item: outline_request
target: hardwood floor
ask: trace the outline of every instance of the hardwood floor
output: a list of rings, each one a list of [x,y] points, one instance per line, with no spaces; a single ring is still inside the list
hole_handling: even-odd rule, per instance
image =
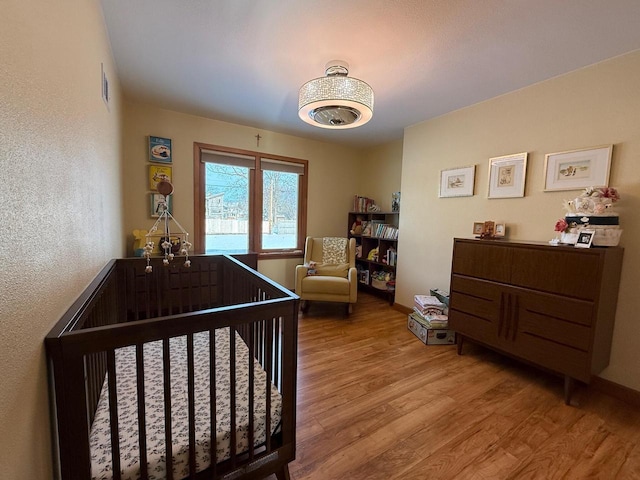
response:
[[[572,406],[564,405],[563,383],[560,378],[508,359],[471,343],[465,343],[464,355],[457,356],[455,346],[424,346],[406,327],[407,317],[376,297],[360,293],[358,304],[347,318],[341,305],[313,303],[307,314],[300,317],[299,344],[297,459],[289,465],[292,480],[461,479],[549,479],[563,478],[640,479],[640,413],[633,407],[586,387],[577,387]]]

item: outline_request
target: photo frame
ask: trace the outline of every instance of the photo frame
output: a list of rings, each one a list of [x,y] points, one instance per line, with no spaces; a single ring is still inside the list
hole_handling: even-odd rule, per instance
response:
[[[504,237],[506,233],[506,224],[504,223],[497,223],[495,224],[494,233],[494,237]]]
[[[149,165],[149,189],[153,191],[157,191],[157,183],[163,179],[169,180],[167,181],[172,182],[172,167],[167,166]]]
[[[157,163],[163,163],[168,164],[172,163],[172,143],[171,139],[153,136],[149,136],[149,161]]]
[[[150,193],[150,216],[153,218],[158,218],[160,215],[159,206],[161,202],[165,199],[164,195],[157,193]],[[172,201],[173,196],[169,194],[166,198],[167,209],[170,214],[173,214]]]
[[[443,198],[453,197],[474,196],[475,171],[475,165],[463,167],[458,168],[441,170],[439,197]]]
[[[473,225],[473,234],[477,236],[481,236],[483,234],[484,230],[484,222],[474,222]]]
[[[490,158],[489,161],[489,185],[487,198],[491,199],[500,198],[515,198],[524,196],[526,172],[527,160],[528,152],[522,152],[515,154]]]
[[[595,234],[595,230],[584,229],[578,232],[578,237],[575,243],[575,248],[590,248]]]
[[[579,190],[589,187],[608,187],[613,144],[549,154],[545,155],[545,184],[544,191]]]
[[[483,224],[483,237],[491,237],[495,236],[495,222],[493,221],[485,221]]]

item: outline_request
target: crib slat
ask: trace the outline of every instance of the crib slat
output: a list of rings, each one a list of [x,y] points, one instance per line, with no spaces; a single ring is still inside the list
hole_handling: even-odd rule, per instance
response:
[[[136,364],[137,384],[138,430],[139,441],[140,463],[140,472],[141,480],[148,480],[147,448],[146,447],[146,428],[145,405],[144,361],[143,354],[143,344],[136,344]]]
[[[266,330],[265,353],[265,362],[262,364],[266,372],[266,409],[266,423],[265,428],[266,434],[265,445],[268,453],[271,449],[271,383],[273,376],[273,362],[272,358],[273,350],[273,333],[274,325],[273,318],[267,320]]]
[[[255,421],[254,416],[255,405],[254,396],[255,385],[254,383],[255,379],[253,350],[254,348],[254,339],[253,335],[249,335],[248,344],[248,359],[247,357],[248,365],[249,387],[248,411],[249,409],[248,430],[249,452],[249,459],[253,461],[255,448],[254,435],[255,437],[254,425]]]
[[[194,368],[194,334],[187,334],[187,365],[188,387],[188,412],[189,434],[189,464],[190,478],[195,478],[196,472],[196,457],[195,410],[195,402],[194,393],[195,389]]]
[[[120,454],[119,439],[119,433],[117,399],[116,379],[115,356],[115,350],[108,350],[107,355],[108,389],[109,395],[110,432],[111,438],[112,467],[114,480],[121,480]]]
[[[162,289],[163,279],[166,274],[166,269],[163,265],[163,267],[160,271],[159,275],[155,276],[155,311],[153,316],[163,316],[163,311],[162,307],[163,295]]]
[[[167,480],[173,480],[172,436],[171,395],[170,364],[170,359],[169,338],[163,338],[163,380],[164,398],[165,442],[166,476]]]
[[[209,330],[209,353],[210,359],[209,363],[210,367],[210,415],[211,421],[210,430],[211,434],[210,443],[211,478],[216,478],[217,452],[217,427],[216,396],[216,343],[215,338],[216,334],[216,330]]]
[[[235,328],[229,328],[230,348],[230,353],[229,357],[230,367],[230,428],[230,446],[231,464],[234,469],[236,465],[237,444],[236,405],[236,363]]]
[[[279,373],[280,371],[278,359],[282,358],[281,357],[280,346],[281,348],[281,336],[282,328],[280,318],[276,318],[275,323],[276,341],[274,344],[274,358],[276,363],[274,369],[273,383],[279,387],[280,387],[280,377]]]

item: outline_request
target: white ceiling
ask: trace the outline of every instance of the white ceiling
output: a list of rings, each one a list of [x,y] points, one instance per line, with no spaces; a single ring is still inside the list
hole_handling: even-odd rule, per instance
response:
[[[121,84],[127,97],[156,106],[268,130],[356,146],[371,146],[402,137],[404,127],[526,86],[640,48],[640,0],[101,0]],[[324,75],[324,65],[331,59],[345,60],[351,66],[349,75],[367,81],[375,91],[374,119],[360,128],[336,131],[317,128],[302,122],[297,115],[297,91],[304,82]]]

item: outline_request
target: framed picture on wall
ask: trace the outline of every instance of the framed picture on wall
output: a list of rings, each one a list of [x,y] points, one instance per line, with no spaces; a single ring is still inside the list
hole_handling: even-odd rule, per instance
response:
[[[153,136],[149,136],[149,161],[157,163],[172,163],[172,143],[171,139]]]
[[[173,213],[172,202],[173,194],[166,197],[164,195],[157,193],[150,193],[150,215],[153,219],[159,217],[163,210],[162,204],[165,203],[167,211],[171,214]]]
[[[549,154],[545,155],[545,191],[574,190],[590,187],[608,186],[613,144],[590,148]]]
[[[172,181],[172,167],[168,166],[150,165],[149,168],[149,190],[157,191],[157,185],[161,180]]]
[[[513,154],[489,159],[489,179],[488,198],[506,198],[523,197],[524,193],[527,161],[527,151],[521,153]]]
[[[439,198],[470,196],[473,196],[474,192],[475,172],[475,165],[457,168],[442,170],[441,172]]]

